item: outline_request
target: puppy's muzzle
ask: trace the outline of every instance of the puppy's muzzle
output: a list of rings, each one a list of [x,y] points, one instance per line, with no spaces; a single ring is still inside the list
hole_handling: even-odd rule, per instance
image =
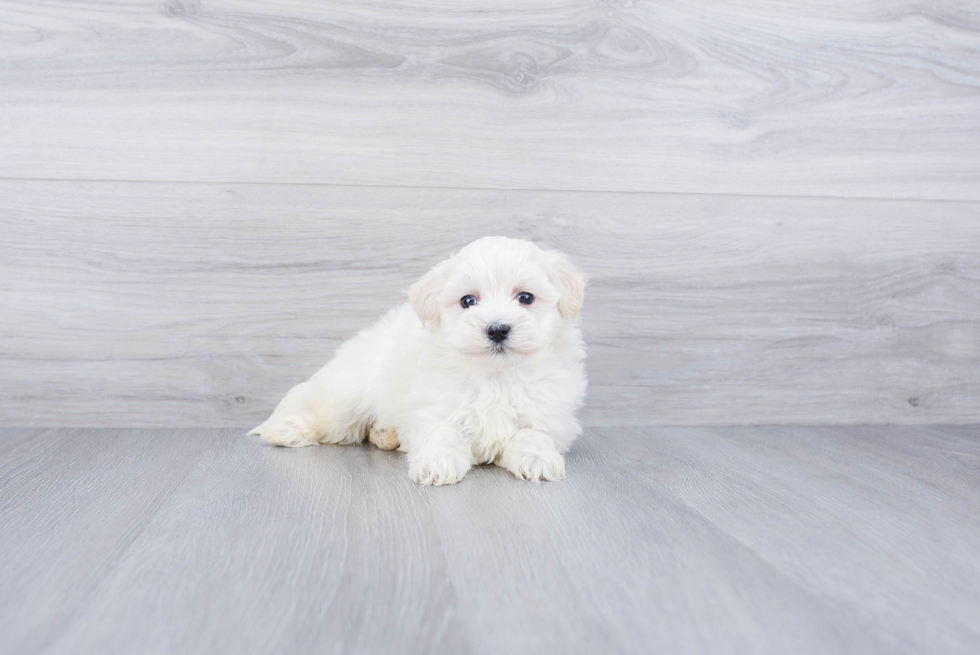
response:
[[[495,323],[487,326],[487,335],[490,340],[496,344],[500,344],[505,341],[511,329],[509,325],[499,323]]]

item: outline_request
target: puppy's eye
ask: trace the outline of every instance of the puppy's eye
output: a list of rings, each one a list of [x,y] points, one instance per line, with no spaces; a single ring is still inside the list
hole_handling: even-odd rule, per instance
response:
[[[464,309],[476,304],[477,300],[475,296],[471,295],[466,295],[461,298],[460,303]]]
[[[534,297],[531,293],[525,292],[521,292],[516,296],[519,302],[524,305],[529,305],[534,301]]]

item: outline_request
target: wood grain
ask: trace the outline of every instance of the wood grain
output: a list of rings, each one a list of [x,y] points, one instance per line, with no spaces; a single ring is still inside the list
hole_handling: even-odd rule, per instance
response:
[[[587,442],[577,447],[568,460],[571,484],[524,487],[509,484],[504,472],[488,470],[455,493],[434,497],[432,506],[457,587],[480,592],[456,594],[474,632],[486,636],[476,652],[488,653],[514,652],[521,642],[532,652],[729,652],[874,651],[882,639],[842,608],[826,602],[773,570],[770,564],[671,495],[656,478],[659,473],[644,464],[644,457],[627,459]],[[657,444],[656,433],[644,431],[647,445]],[[781,611],[774,611],[772,599],[778,597]]]
[[[562,189],[980,200],[980,9],[971,3],[868,0],[861,2],[734,2],[705,5],[678,0],[652,3],[571,1],[498,2],[447,0],[414,3],[227,0],[85,2],[53,0],[44,3],[0,1],[0,177],[241,182],[286,182],[443,187]]]
[[[65,622],[79,611],[140,535],[201,456],[209,437],[203,431],[160,431],[138,435],[132,430],[99,430],[0,430],[0,591],[0,653],[39,653],[62,636]]]
[[[404,298],[403,292],[423,271],[473,238],[498,232],[566,250],[593,278],[584,310],[591,386],[583,418],[590,424],[802,424],[980,422],[980,204],[967,202],[928,202],[642,194],[448,190],[265,185],[9,182],[0,183],[5,205],[0,222],[0,420],[6,425],[179,426],[249,426],[262,420],[286,390],[321,366],[339,344]]]
[[[226,429],[210,440],[199,464],[87,602],[66,626],[52,653],[232,653],[459,653],[464,640],[442,551],[422,494],[408,478],[401,458],[376,458],[368,448],[287,450],[270,447]]]
[[[978,429],[919,428],[907,430],[878,426],[845,428],[737,428],[634,431],[628,439],[619,432],[604,433],[599,445],[617,449],[632,461],[638,461],[687,506],[780,572],[786,581],[798,584],[832,608],[843,609],[861,597],[864,602],[845,611],[862,634],[882,634],[883,644],[863,651],[924,653],[935,649],[935,625],[943,624],[943,649],[967,651],[978,637],[974,619],[980,599],[975,587],[968,582],[978,569],[973,553],[980,524]],[[899,629],[891,623],[898,616],[906,617]]]
[[[980,646],[975,616],[980,612],[980,521],[980,426],[878,427],[831,428],[607,428],[589,430],[568,456],[568,478],[560,483],[528,484],[495,467],[477,467],[456,487],[419,489],[408,480],[404,456],[365,446],[274,449],[233,430],[0,430],[0,615],[3,653],[393,653],[608,652],[635,653],[974,653]]]

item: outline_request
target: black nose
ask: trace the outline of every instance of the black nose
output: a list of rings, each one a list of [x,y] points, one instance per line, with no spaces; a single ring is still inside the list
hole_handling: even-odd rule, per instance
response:
[[[488,337],[494,342],[499,344],[505,340],[510,330],[510,325],[496,323],[489,326],[488,325],[487,332]]]

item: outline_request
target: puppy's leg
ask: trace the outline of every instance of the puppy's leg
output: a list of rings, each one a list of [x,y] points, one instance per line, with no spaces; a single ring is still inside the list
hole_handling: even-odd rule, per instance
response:
[[[513,439],[495,460],[495,464],[507,469],[518,478],[532,481],[549,480],[562,480],[565,476],[565,467],[563,458],[550,435],[540,430],[529,428],[524,428],[517,431]]]
[[[311,379],[292,388],[278,405],[269,419],[249,432],[260,436],[268,442],[278,446],[301,447],[319,443],[330,444],[350,444],[362,441],[366,431],[366,421],[357,396],[340,384],[327,382],[326,376],[318,374]]]
[[[376,414],[384,389],[383,383],[388,372],[398,366],[396,356],[401,351],[399,338],[406,333],[405,326],[389,314],[375,325],[363,331],[342,346],[331,361],[306,382],[294,387],[278,405],[270,418],[250,432],[261,436],[273,444],[284,446],[305,446],[317,443],[340,444],[358,443],[365,438],[368,425]]]
[[[412,480],[421,485],[444,485],[459,482],[474,463],[472,450],[457,429],[448,423],[441,422],[426,426],[417,432],[418,436],[412,438],[408,451],[409,475]]]

